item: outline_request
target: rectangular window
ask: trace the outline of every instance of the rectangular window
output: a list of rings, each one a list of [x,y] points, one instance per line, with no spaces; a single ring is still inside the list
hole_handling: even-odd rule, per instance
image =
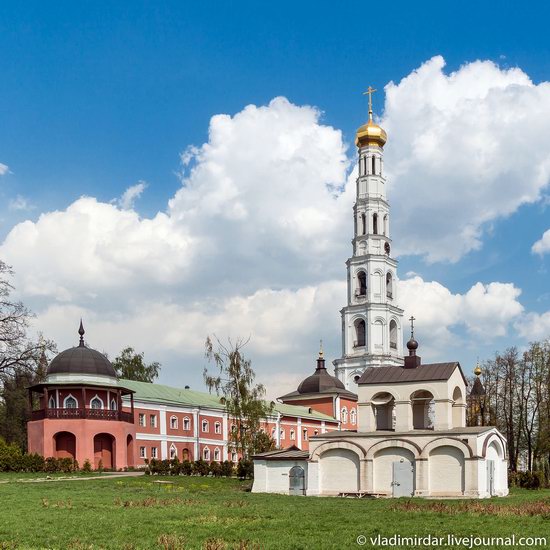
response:
[[[216,424],[215,422],[215,433],[217,434],[221,434],[221,424],[217,422]]]
[[[150,425],[152,428],[156,428],[157,426],[157,419],[156,415],[152,415],[154,414],[150,415]]]
[[[141,413],[139,415],[139,426],[144,427],[146,423],[145,420],[145,414]]]
[[[153,458],[157,458],[157,447],[152,447],[151,450],[151,457]]]
[[[142,446],[140,448],[140,457],[142,458],[146,458],[146,447]]]

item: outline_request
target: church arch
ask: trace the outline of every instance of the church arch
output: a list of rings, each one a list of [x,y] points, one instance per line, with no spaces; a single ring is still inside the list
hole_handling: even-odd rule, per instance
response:
[[[90,401],[90,409],[102,409],[104,408],[104,404],[102,399],[96,394]]]
[[[371,398],[371,404],[375,421],[376,431],[390,431],[394,429],[394,421],[395,399],[394,395],[387,391],[379,392]]]
[[[393,299],[393,276],[392,274],[389,270],[386,275],[386,297],[390,299]]]
[[[361,233],[362,235],[366,235],[367,233],[367,226],[366,215],[367,214],[363,213],[361,215]]]
[[[433,429],[434,407],[434,397],[431,391],[425,390],[417,390],[410,395],[411,407],[412,407],[413,429],[425,430],[428,429]]]
[[[398,334],[398,327],[397,323],[394,318],[390,321],[389,328],[389,335],[390,349],[397,350]]]
[[[376,235],[378,234],[378,214],[376,213],[374,213],[372,217],[373,219],[373,234]]]
[[[363,347],[366,345],[366,326],[364,318],[359,318],[354,322],[355,332],[354,348]]]
[[[503,439],[498,433],[493,433],[488,435],[485,439],[483,443],[482,452],[482,456],[485,457],[487,456],[487,449],[489,444],[495,442],[496,443],[500,458],[507,459],[506,446],[503,441]]]
[[[78,400],[71,394],[70,394],[64,398],[63,404],[64,408],[69,409],[74,409],[78,408]]]
[[[316,448],[311,455],[311,461],[318,461],[325,452],[336,449],[345,449],[351,451],[357,455],[359,460],[362,460],[366,458],[366,452],[364,448],[360,445],[354,442],[350,441],[341,441],[337,442],[327,442],[323,443]]]
[[[461,427],[465,426],[465,405],[462,391],[460,387],[456,386],[453,392],[452,399],[453,399],[452,410],[452,427]]]
[[[342,446],[324,451],[319,459],[320,481],[320,494],[337,494],[341,492],[356,492],[360,490],[360,462],[359,455],[354,451],[344,448]]]
[[[428,466],[429,464],[429,491],[430,495],[460,495],[464,494],[465,486],[465,456],[462,448],[450,444],[434,446],[429,453]]]
[[[360,296],[365,296],[367,291],[367,279],[366,274],[364,270],[359,270],[357,274],[357,295]]]
[[[436,448],[442,446],[447,446],[454,447],[459,450],[463,454],[465,458],[469,458],[473,457],[473,452],[470,446],[466,443],[458,439],[446,437],[442,437],[433,440],[426,444],[422,450],[421,457],[424,458],[428,458],[431,452]]]
[[[404,439],[399,439],[391,439],[380,441],[371,446],[367,451],[366,455],[366,459],[373,459],[375,454],[380,451],[387,448],[402,448],[408,450],[412,454],[415,459],[420,457],[421,453],[421,448],[415,443],[411,441]]]

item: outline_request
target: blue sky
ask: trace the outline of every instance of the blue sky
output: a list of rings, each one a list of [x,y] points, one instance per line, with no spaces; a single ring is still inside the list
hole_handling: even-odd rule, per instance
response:
[[[144,220],[154,219],[182,187],[180,154],[190,146],[206,144],[212,116],[223,113],[234,116],[250,104],[264,106],[280,95],[297,107],[314,106],[320,111],[318,124],[341,130],[344,144],[349,146],[367,110],[361,91],[370,83],[378,88],[374,106],[380,115],[384,107],[383,88],[391,81],[397,84],[435,56],[443,56],[447,75],[476,60],[491,61],[502,71],[518,67],[536,86],[550,79],[550,50],[546,32],[550,9],[545,2],[529,3],[529,9],[519,3],[440,2],[372,4],[361,2],[193,3],[171,2],[56,2],[1,3],[0,9],[0,162],[10,168],[0,179],[0,239],[5,239],[18,223],[55,211],[62,212],[84,195],[107,205],[141,180],[148,185],[132,209]],[[480,246],[465,251],[459,258],[426,259],[426,247],[418,255],[404,255],[396,236],[415,230],[396,226],[395,243],[401,253],[400,275],[415,272],[425,281],[437,281],[454,294],[465,295],[475,283],[510,283],[522,291],[519,298],[525,314],[549,312],[548,255],[532,253],[531,247],[550,227],[547,184],[542,182],[526,202],[519,199],[481,224]],[[110,331],[118,329],[122,347],[128,340],[138,348],[143,340],[126,334],[124,315],[108,307],[110,287],[105,282],[90,290],[94,299],[81,299],[65,273],[63,287],[74,290],[61,299],[43,290],[37,292],[23,280],[33,264],[21,261],[12,244],[0,249],[17,272],[21,297],[38,312],[38,328],[58,340],[62,348],[72,342],[61,334],[77,322],[41,314],[53,306],[74,307],[70,313],[109,317]],[[319,261],[306,254],[299,259],[281,244],[281,262],[301,275],[267,278],[253,266],[267,262],[259,247],[242,260],[247,269],[235,281],[224,284],[224,296],[247,296],[264,289],[297,289],[324,281],[318,270],[302,267]],[[303,335],[303,341],[264,353],[251,347],[259,372],[272,373],[282,362],[290,384],[293,373],[306,374],[314,362],[304,364],[319,337],[325,338],[333,358],[338,354],[338,334],[327,335],[320,329]],[[212,311],[219,296],[197,285],[181,286],[143,277],[119,309],[128,313],[141,292],[162,303]],[[485,324],[471,343],[472,330],[456,325],[452,332],[462,344],[449,347],[449,353],[467,364],[509,344],[525,345],[527,337],[519,334],[511,313],[503,334],[489,335]],[[148,356],[165,361],[164,382],[200,384],[203,355],[196,343],[174,344],[169,351],[143,343]],[[347,242],[319,265],[330,280],[345,279],[344,262],[350,249]],[[387,123],[399,129],[399,115],[386,108]],[[431,344],[442,349],[432,356],[444,356],[452,338]],[[264,284],[238,286],[248,273],[253,281],[264,279]],[[102,347],[115,354],[117,345],[110,340]],[[518,130],[524,135],[538,135],[527,126]],[[403,212],[405,192],[396,195]],[[193,268],[182,259],[186,272]],[[421,327],[422,313],[415,313]],[[352,159],[353,146],[345,153]],[[257,139],[269,141],[265,133]],[[404,189],[404,180],[395,187]]]

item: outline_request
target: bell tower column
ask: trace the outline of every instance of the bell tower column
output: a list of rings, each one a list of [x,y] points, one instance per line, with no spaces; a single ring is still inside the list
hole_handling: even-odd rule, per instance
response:
[[[383,147],[387,140],[386,132],[373,121],[372,98],[373,88],[369,87],[365,93],[369,95],[369,117],[367,123],[359,128],[356,135],[358,174],[356,181],[356,201],[353,208],[353,218],[354,236],[352,242],[352,255],[347,261],[347,305],[341,310],[342,324],[342,357],[334,361],[337,376],[345,385],[347,390],[356,391],[356,381],[368,366],[399,365],[403,364],[402,339],[402,320],[403,310],[398,306],[397,283],[397,261],[391,255],[390,218],[390,207],[386,193],[386,179],[384,174]]]

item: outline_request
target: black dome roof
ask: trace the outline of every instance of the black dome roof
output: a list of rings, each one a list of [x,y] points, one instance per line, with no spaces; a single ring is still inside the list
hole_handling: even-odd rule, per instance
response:
[[[110,361],[100,352],[82,345],[77,347],[70,348],[58,354],[51,362],[47,370],[47,374],[76,374],[99,375],[114,377],[116,378],[116,373]]]
[[[341,389],[345,390],[344,384],[337,378],[329,374],[325,368],[320,368],[311,375],[302,381],[298,387],[298,391],[300,394],[321,393],[336,389]]]
[[[114,368],[106,356],[98,351],[85,346],[83,336],[85,332],[81,321],[79,330],[80,338],[80,342],[79,346],[70,348],[58,354],[51,362],[47,370],[47,374],[78,374],[108,376],[116,379],[116,373]]]

